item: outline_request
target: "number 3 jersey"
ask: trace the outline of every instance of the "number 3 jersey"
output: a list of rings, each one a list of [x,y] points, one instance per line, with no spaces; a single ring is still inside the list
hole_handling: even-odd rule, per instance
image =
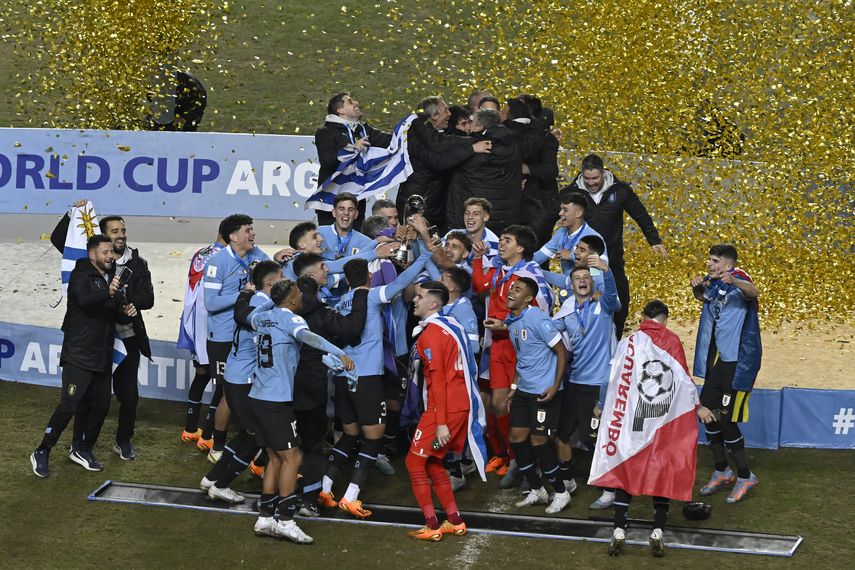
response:
[[[277,307],[252,316],[252,321],[257,333],[256,341],[257,349],[257,365],[254,373],[250,395],[253,399],[275,402],[291,402],[293,398],[294,377],[299,361],[301,343],[296,336],[302,329],[309,330],[305,320],[287,309]]]

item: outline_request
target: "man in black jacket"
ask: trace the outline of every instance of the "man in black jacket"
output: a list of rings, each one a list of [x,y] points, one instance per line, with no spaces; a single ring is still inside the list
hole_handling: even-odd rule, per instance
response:
[[[67,308],[62,327],[64,334],[60,363],[62,367],[62,393],[60,402],[54,411],[45,430],[43,440],[30,458],[33,471],[38,477],[47,477],[49,473],[49,453],[73,417],[80,436],[69,456],[71,460],[90,471],[101,471],[103,467],[92,453],[110,404],[110,371],[117,313],[133,318],[137,313],[133,305],[123,303],[120,293],[120,278],[114,274],[112,245],[108,236],[94,235],[87,242],[87,257],[77,261],[69,279]]]
[[[321,359],[324,353],[303,344],[300,353],[300,359],[295,379],[293,406],[303,453],[302,479],[303,503],[300,513],[305,516],[318,516],[318,496],[321,489],[321,482],[327,459],[324,450],[324,439],[327,432],[327,369]],[[302,293],[303,301],[302,307],[298,314],[305,319],[311,331],[326,338],[338,346],[358,344],[366,320],[368,287],[358,288],[353,297],[352,311],[347,315],[342,315],[321,302],[318,295],[319,288],[327,284],[326,268],[323,258],[316,254],[304,253],[294,260],[294,270],[299,277],[297,283]]]
[[[315,132],[315,143],[318,154],[320,166],[318,178],[318,186],[324,183],[336,170],[339,164],[337,157],[339,150],[351,145],[360,150],[368,146],[384,148],[391,144],[392,134],[376,129],[361,121],[362,113],[358,102],[346,91],[334,95],[329,101],[324,126]],[[330,211],[316,210],[319,225],[331,225],[334,221]],[[362,222],[365,218],[365,201],[361,199],[358,203],[359,214],[354,226],[356,230],[360,230]]]
[[[560,204],[558,197],[558,179],[559,173],[557,156],[560,144],[552,129],[554,122],[554,114],[551,109],[544,108],[541,99],[531,94],[522,94],[518,97],[527,105],[532,116],[534,128],[540,129],[543,139],[539,151],[524,158],[522,168],[525,184],[523,192],[524,199],[528,198],[540,207],[527,223],[538,237],[539,247],[550,239],[557,221]]]
[[[635,220],[652,249],[664,259],[667,253],[652,219],[644,206],[629,184],[616,178],[613,173],[606,169],[601,158],[595,154],[589,154],[582,161],[581,171],[575,181],[567,188],[581,193],[587,200],[585,220],[604,238],[609,256],[609,265],[615,279],[622,308],[614,316],[617,338],[621,338],[627,317],[630,297],[629,283],[625,271],[623,235],[624,211]]]

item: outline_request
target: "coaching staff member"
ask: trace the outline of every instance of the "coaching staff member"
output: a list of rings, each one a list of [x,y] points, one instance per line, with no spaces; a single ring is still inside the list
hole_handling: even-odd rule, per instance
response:
[[[73,416],[80,427],[80,439],[70,453],[69,458],[89,471],[100,471],[104,468],[93,455],[93,449],[109,408],[110,397],[112,354],[117,314],[121,313],[132,318],[137,315],[133,305],[120,305],[120,278],[115,276],[113,247],[110,238],[97,234],[87,241],[87,256],[77,261],[69,279],[67,308],[62,327],[64,334],[60,363],[62,367],[62,393],[60,402],[50,418],[41,443],[30,458],[34,473],[41,478],[49,475],[49,454]]]
[[[621,339],[629,308],[629,285],[625,270],[623,239],[624,211],[636,221],[644,236],[655,252],[665,258],[667,253],[652,219],[644,206],[629,184],[620,180],[604,167],[602,159],[597,154],[589,154],[583,159],[580,172],[576,179],[567,189],[579,192],[587,199],[585,220],[604,238],[609,256],[609,265],[616,282],[621,308],[614,316],[617,338]]]

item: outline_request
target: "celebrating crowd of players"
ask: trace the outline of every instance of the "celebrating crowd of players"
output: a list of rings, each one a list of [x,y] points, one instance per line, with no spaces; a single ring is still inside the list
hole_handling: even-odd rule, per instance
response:
[[[440,97],[424,100],[421,121],[413,127],[410,150],[416,172],[400,189],[398,204],[381,198],[364,221],[365,202],[346,192],[336,196],[328,224],[300,223],[290,233],[288,247],[270,258],[254,244],[253,219],[237,213],[221,221],[216,241],[196,252],[191,263],[179,346],[192,350],[197,369],[191,385],[183,441],[199,446],[214,464],[199,484],[211,499],[239,503],[246,499],[229,486],[247,467],[264,478],[255,533],[312,543],[293,516],[318,516],[324,508],[337,508],[359,519],[373,516],[359,498],[372,469],[395,473],[390,460],[403,453],[413,492],[425,516],[425,526],[409,535],[429,542],[467,533],[453,494],[465,486],[465,475],[499,475],[501,488],[521,488],[520,509],[543,504],[548,514],[566,509],[583,473],[572,461],[573,448],[592,446],[616,340],[622,337],[629,301],[622,242],[624,211],[636,220],[657,254],[666,254],[650,216],[630,186],[617,179],[596,155],[585,156],[575,182],[558,192],[549,112],[527,95],[501,104],[487,93],[475,93],[468,108],[448,107]],[[737,254],[732,245],[711,247],[707,275],[690,282],[703,308],[694,373],[707,379],[701,399],[716,470],[701,491],[703,496],[733,485],[727,502],[739,502],[758,481],[748,466],[738,422],[744,420],[756,370],[745,364],[742,348],[751,334],[760,337],[752,307],[759,293],[747,275],[736,268]],[[332,98],[326,123],[316,137],[323,175],[339,148],[389,144],[386,135],[360,122],[359,104],[345,92]],[[87,261],[94,267],[69,294],[69,310],[107,310],[136,319],[134,304],[114,301],[120,287],[99,241],[93,241]],[[50,427],[31,459],[36,475],[47,476],[47,455],[75,411],[71,391],[63,391],[61,426]],[[625,525],[629,497],[619,489],[604,489],[591,509],[618,507]],[[664,324],[668,309],[659,301],[645,307],[644,318]],[[428,206],[423,214],[407,215],[406,198],[423,194]],[[203,394],[210,379],[216,383],[205,420],[200,421]],[[84,435],[85,468],[100,467],[92,454],[94,440]],[[520,169],[491,185],[489,175],[511,167]],[[654,555],[662,552],[660,507]],[[446,519],[438,520],[431,493],[438,497]],[[726,450],[730,452],[737,472],[730,470]]]

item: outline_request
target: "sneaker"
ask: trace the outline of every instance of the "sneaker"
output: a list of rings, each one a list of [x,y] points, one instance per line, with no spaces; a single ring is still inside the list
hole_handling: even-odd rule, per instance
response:
[[[751,472],[749,477],[745,479],[741,478],[737,478],[735,485],[729,494],[725,499],[726,503],[733,504],[738,502],[744,499],[749,491],[755,487],[758,483],[758,478]]]
[[[494,457],[490,459],[486,465],[485,472],[490,473],[495,471],[504,465],[507,460],[507,457],[494,456]]]
[[[396,472],[389,459],[386,455],[379,454],[375,463],[375,467],[383,474],[389,476],[395,475]]]
[[[275,536],[279,538],[284,538],[298,544],[311,544],[314,540],[299,528],[294,520],[280,520],[275,523],[274,530]]]
[[[465,477],[459,477],[449,476],[449,478],[453,492],[457,492],[465,487]]]
[[[206,475],[200,482],[199,486],[201,490],[207,492],[215,483],[215,481],[208,479]]]
[[[464,536],[469,531],[464,521],[456,525],[447,520],[446,520],[440,525],[440,530],[443,535],[448,534],[452,534],[458,536]]]
[[[443,533],[441,529],[431,529],[424,525],[421,529],[407,532],[408,536],[419,540],[437,542],[442,541]]]
[[[520,486],[519,485],[524,477],[517,466],[516,460],[510,460],[507,471],[500,481],[499,488],[504,489],[509,489]],[[500,472],[497,469],[497,474]]]
[[[311,518],[319,517],[321,514],[318,505],[314,503],[310,502],[304,502],[301,506],[298,512],[300,516]]]
[[[88,471],[99,472],[103,470],[103,465],[99,462],[97,460],[92,452],[88,450],[78,449],[69,454],[69,458],[74,462],[80,465]]]
[[[335,508],[339,503],[335,500],[332,492],[326,493],[321,491],[318,496],[319,501],[321,506],[328,508]]]
[[[206,453],[212,449],[213,445],[213,438],[207,439],[203,439],[200,434],[199,438],[196,441],[196,446],[201,452]]]
[[[467,475],[472,474],[477,472],[477,466],[474,461],[465,462],[467,461],[461,461],[461,470],[463,475]]]
[[[358,518],[363,519],[370,517],[372,515],[372,511],[364,508],[361,500],[348,501],[343,497],[338,503],[338,507],[344,512]]]
[[[526,495],[527,494],[531,491],[531,488],[527,478],[523,478],[519,486],[519,490],[520,494]]]
[[[652,531],[649,541],[651,548],[651,554],[657,558],[665,556],[665,545],[662,530],[657,528]]]
[[[621,552],[626,540],[625,534],[625,530],[621,528],[615,528],[613,532],[613,536],[610,542],[609,541],[608,552],[610,556],[618,556]]]
[[[183,429],[180,439],[182,442],[189,443],[198,441],[200,439],[202,432],[201,428],[193,432],[189,432]]]
[[[126,461],[135,459],[136,455],[132,442],[129,440],[125,440],[123,441],[118,441],[114,444],[113,451],[119,455],[121,459]]]
[[[496,469],[495,474],[496,472],[496,475],[504,477],[508,472],[509,468],[510,460],[506,457],[503,465]]]
[[[600,497],[589,506],[589,509],[598,510],[608,509],[613,506],[615,497],[615,493],[608,491],[603,491]]]
[[[725,486],[734,484],[737,479],[729,466],[725,471],[714,470],[710,479],[700,490],[699,494],[703,496],[708,496],[718,492]]]
[[[41,478],[45,478],[49,476],[49,450],[45,449],[38,449],[32,453],[30,457],[31,466],[34,474]]]
[[[228,487],[220,489],[214,484],[208,489],[208,497],[213,500],[221,500],[233,504],[239,504],[244,502],[245,498],[244,496],[234,491]]]
[[[564,480],[565,490],[572,495],[577,492],[578,486],[575,479],[571,479],[567,480]]]
[[[212,449],[207,453],[207,458],[210,463],[215,464],[219,461],[222,456],[223,452],[222,450],[217,451],[217,450]]]
[[[571,497],[569,492],[566,491],[562,493],[556,493],[554,497],[545,511],[548,514],[553,514],[558,513],[571,504]]]
[[[548,503],[548,495],[545,489],[542,486],[540,489],[532,490],[520,501],[516,502],[515,506],[519,508]]]
[[[274,517],[263,517],[259,516],[256,521],[254,528],[255,534],[258,536],[266,536],[277,537],[275,530],[276,528],[276,521]]]
[[[249,470],[252,475],[260,479],[263,479],[264,472],[265,470],[265,466],[261,466],[252,461],[249,466]]]

